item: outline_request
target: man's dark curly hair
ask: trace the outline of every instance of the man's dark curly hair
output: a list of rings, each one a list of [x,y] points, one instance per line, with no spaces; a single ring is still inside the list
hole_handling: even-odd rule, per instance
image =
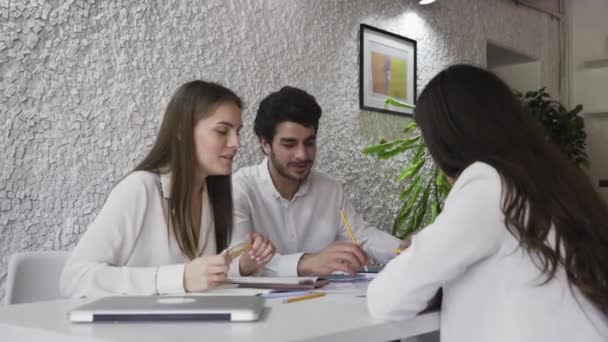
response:
[[[297,123],[307,127],[314,127],[316,133],[318,130],[318,126],[322,111],[314,97],[303,90],[294,87],[286,86],[279,90],[269,95],[260,102],[254,122],[254,131],[260,140],[263,139],[271,143],[276,133],[276,128],[281,122],[289,121]]]

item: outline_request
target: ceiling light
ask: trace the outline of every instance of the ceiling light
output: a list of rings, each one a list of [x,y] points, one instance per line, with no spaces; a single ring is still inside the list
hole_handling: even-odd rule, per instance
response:
[[[437,0],[420,0],[419,3],[421,5],[425,5],[430,4],[435,2]]]

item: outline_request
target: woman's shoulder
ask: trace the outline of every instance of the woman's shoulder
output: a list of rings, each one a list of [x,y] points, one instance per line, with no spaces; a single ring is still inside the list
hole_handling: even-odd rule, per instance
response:
[[[155,199],[160,197],[160,193],[156,179],[157,175],[151,172],[143,171],[135,171],[130,173],[121,179],[117,183],[110,192],[106,200],[102,210],[105,214],[104,216],[128,215],[130,217],[139,217],[145,214],[146,209]]]
[[[479,186],[489,186],[493,188],[497,187],[500,189],[502,181],[498,170],[491,165],[484,162],[477,161],[465,168],[459,176],[454,184],[454,188],[462,187],[474,183]]]
[[[496,168],[489,164],[481,161],[477,161],[468,166],[462,173],[461,176],[472,178],[486,179],[491,180],[495,180],[500,179],[499,173]]]
[[[500,200],[502,192],[502,181],[499,173],[492,165],[482,162],[475,162],[463,170],[456,180],[451,189],[446,202],[455,200],[456,198],[460,198],[466,197],[479,202],[485,202],[486,205],[491,205]]]
[[[148,193],[150,190],[158,188],[159,179],[157,173],[149,171],[133,171],[128,174],[122,179],[117,183],[113,191],[116,192],[144,193]]]

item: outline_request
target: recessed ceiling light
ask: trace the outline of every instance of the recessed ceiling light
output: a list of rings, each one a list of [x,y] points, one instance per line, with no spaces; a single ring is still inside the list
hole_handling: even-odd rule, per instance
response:
[[[421,5],[425,5],[430,4],[435,2],[437,0],[420,0],[419,3]]]

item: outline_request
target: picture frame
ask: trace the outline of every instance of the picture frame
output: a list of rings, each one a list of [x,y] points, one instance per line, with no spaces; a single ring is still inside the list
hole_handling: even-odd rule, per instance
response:
[[[417,62],[417,44],[415,40],[405,37],[364,24],[360,24],[360,53],[359,64],[360,68],[359,81],[360,109],[409,116],[413,116],[413,109],[389,105],[385,105],[386,98],[391,97],[406,104],[415,105],[416,98]]]

